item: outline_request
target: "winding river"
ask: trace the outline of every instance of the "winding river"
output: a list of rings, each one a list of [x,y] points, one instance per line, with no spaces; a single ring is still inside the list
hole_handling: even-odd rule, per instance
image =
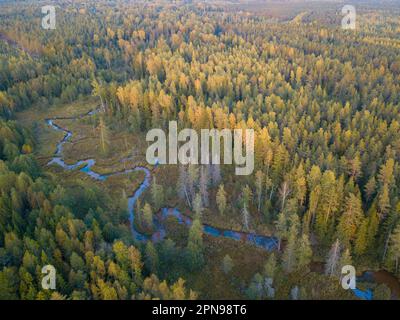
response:
[[[166,235],[166,231],[162,221],[171,216],[176,218],[179,223],[188,226],[192,225],[192,218],[183,214],[176,208],[162,208],[159,216],[155,215],[154,222],[156,231],[150,236],[140,233],[135,227],[134,218],[135,220],[135,206],[139,198],[146,189],[150,186],[151,176],[151,172],[148,168],[139,166],[121,171],[107,174],[99,174],[91,169],[96,163],[95,159],[78,160],[75,164],[66,164],[62,156],[63,148],[64,144],[70,140],[72,136],[72,132],[56,124],[55,121],[60,120],[73,120],[87,116],[93,115],[97,109],[83,115],[75,117],[65,117],[46,119],[46,123],[55,130],[64,133],[64,135],[60,142],[57,143],[56,150],[53,157],[48,163],[48,165],[56,164],[66,170],[74,170],[78,169],[92,178],[96,180],[103,181],[112,176],[128,174],[128,173],[141,171],[145,173],[144,180],[134,194],[128,198],[128,209],[131,231],[134,239],[142,242],[150,240],[154,242],[158,242],[164,239]],[[277,239],[274,237],[270,237],[253,233],[249,233],[220,229],[203,223],[203,232],[208,235],[216,237],[224,237],[239,241],[244,241],[270,251],[277,248]],[[126,158],[120,161],[126,161]]]
[[[47,124],[57,131],[65,133],[63,137],[57,144],[56,150],[48,165],[57,165],[66,170],[78,170],[96,180],[103,181],[112,176],[127,174],[133,172],[144,172],[145,178],[136,191],[128,199],[128,209],[131,232],[133,237],[136,241],[143,242],[147,241],[158,242],[162,240],[166,237],[166,230],[162,222],[168,217],[175,217],[179,223],[188,226],[192,225],[192,218],[183,214],[176,208],[162,208],[159,215],[155,215],[154,224],[156,231],[150,236],[139,232],[135,227],[135,206],[139,198],[145,190],[149,188],[151,179],[151,172],[148,168],[140,166],[112,173],[104,174],[97,173],[91,169],[96,163],[95,159],[80,160],[71,165],[65,163],[62,156],[63,148],[64,144],[69,141],[72,136],[72,132],[56,124],[55,121],[60,120],[75,120],[83,117],[92,115],[98,111],[98,108],[85,114],[74,117],[53,118],[45,120]],[[203,232],[208,235],[215,237],[223,237],[239,241],[244,241],[269,251],[276,249],[278,242],[276,238],[267,236],[229,230],[214,227],[203,223]],[[372,282],[377,282],[377,276],[381,271],[374,272],[370,271],[366,271],[357,280]],[[359,299],[372,300],[372,291],[364,291],[354,288],[353,292]],[[398,280],[393,276],[389,277],[387,272],[386,276],[393,283],[399,287],[397,294],[400,294],[400,285]],[[126,161],[128,157],[120,161]],[[386,281],[381,282],[388,284]]]

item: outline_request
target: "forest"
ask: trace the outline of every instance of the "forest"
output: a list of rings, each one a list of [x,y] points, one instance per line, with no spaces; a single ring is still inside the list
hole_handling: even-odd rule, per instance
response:
[[[56,30],[42,29],[41,1],[0,2],[0,299],[45,300],[185,299],[359,299],[361,295],[341,287],[342,266],[353,265],[357,271],[357,289],[371,291],[374,299],[400,299],[400,5],[393,1],[357,1],[357,29],[342,30],[341,2],[285,4],[253,1],[247,6],[227,1],[72,1],[56,0]],[[255,133],[254,172],[246,177],[235,175],[235,165],[149,165],[146,161],[146,133],[155,127],[168,131],[169,121],[177,121],[179,129],[253,129]],[[53,265],[57,271],[55,290],[42,289],[42,266]],[[272,244],[269,248],[245,239],[255,235]]]

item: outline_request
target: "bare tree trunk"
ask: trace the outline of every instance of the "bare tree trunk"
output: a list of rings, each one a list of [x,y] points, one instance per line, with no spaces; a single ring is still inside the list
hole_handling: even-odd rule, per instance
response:
[[[391,233],[391,229],[390,229],[387,236],[385,243],[384,251],[382,261],[384,261],[386,257],[388,247]]]

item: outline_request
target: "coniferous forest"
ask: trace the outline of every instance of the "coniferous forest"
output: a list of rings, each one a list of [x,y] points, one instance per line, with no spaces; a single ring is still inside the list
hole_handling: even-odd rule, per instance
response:
[[[0,1],[0,299],[34,300],[253,299],[363,299],[367,297],[379,300],[400,299],[400,4],[396,1],[350,1],[356,10],[356,29],[343,29],[343,2],[335,1],[181,1],[80,1],[50,1],[55,8],[55,29],[42,28],[43,8],[49,2],[29,1]],[[236,175],[234,164],[170,164],[150,165],[146,160],[147,132],[156,127],[168,132],[169,122],[175,120],[179,129],[254,129],[254,171],[249,175]],[[358,288],[346,291],[342,286],[342,266],[355,266]],[[43,266],[55,266],[55,289],[43,288]]]

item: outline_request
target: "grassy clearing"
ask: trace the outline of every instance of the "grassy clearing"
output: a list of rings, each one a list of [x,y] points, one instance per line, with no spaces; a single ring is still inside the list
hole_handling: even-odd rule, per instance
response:
[[[113,173],[145,164],[144,156],[140,150],[144,149],[143,143],[144,139],[129,133],[110,132],[109,139],[110,148],[106,155],[101,152],[99,134],[98,130],[95,125],[95,116],[86,116],[81,119],[62,119],[54,121],[58,125],[72,132],[73,136],[63,145],[63,158],[67,164],[74,164],[79,160],[95,158],[97,164],[91,169],[101,174]],[[38,142],[35,154],[40,164],[45,166],[55,152],[57,143],[63,138],[64,133],[56,131],[45,123],[46,118],[68,118],[82,115],[94,109],[98,106],[97,98],[89,97],[70,104],[55,106],[47,110],[37,107],[22,112],[17,115],[17,120],[33,130]],[[144,177],[143,172],[133,172],[129,174],[112,176],[105,181],[97,181],[78,170],[67,171],[55,165],[47,167],[48,171],[60,177],[60,181],[71,182],[77,179],[93,182],[100,187],[105,188],[115,201],[119,200],[124,192],[128,197],[138,188]]]

